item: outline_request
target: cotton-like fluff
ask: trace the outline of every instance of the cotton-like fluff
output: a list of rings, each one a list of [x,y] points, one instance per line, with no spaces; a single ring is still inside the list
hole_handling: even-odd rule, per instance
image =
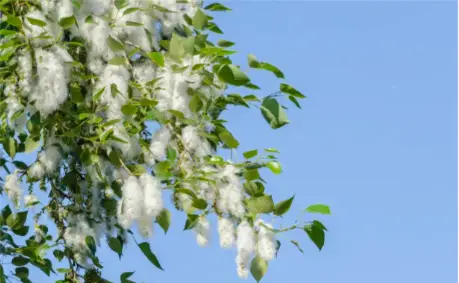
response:
[[[147,61],[143,62],[134,64],[132,72],[133,72],[133,77],[135,81],[139,84],[145,89],[144,91],[148,93],[152,93],[146,89],[145,88],[147,83],[155,79],[156,75],[156,71],[155,67],[151,62]],[[134,95],[139,96],[142,94],[138,92],[134,92]]]
[[[7,107],[7,116],[9,124],[17,131],[22,132],[27,121],[26,111],[25,111],[24,107],[20,102],[16,94],[15,93],[11,95],[6,99]],[[22,110],[23,112],[20,116],[13,119],[14,115]]]
[[[153,219],[149,216],[141,216],[137,221],[138,229],[140,234],[146,239],[150,238],[152,236],[153,232]]]
[[[237,229],[237,253],[236,260],[238,276],[242,278],[247,278],[249,272],[250,262],[253,253],[255,249],[255,237],[253,229],[247,221],[242,221],[239,225]]]
[[[45,234],[41,228],[40,229],[39,225],[35,224],[34,229],[34,234],[36,243],[37,242],[41,242],[45,236]]]
[[[171,137],[171,132],[165,125],[158,130],[154,133],[153,137],[152,137],[149,149],[151,153],[151,157],[156,160],[161,160],[165,158],[166,156],[166,150],[167,146],[170,141]]]
[[[148,215],[148,216],[156,218],[160,214],[164,207],[163,202],[161,190],[161,186],[159,181],[148,173],[145,173],[139,177],[139,182],[144,191],[144,197],[143,195],[144,203],[144,214]]]
[[[37,62],[38,84],[30,99],[35,102],[34,106],[43,116],[47,116],[59,108],[68,98],[68,89],[67,85],[68,83],[66,69],[62,60],[56,53],[50,52],[43,49],[35,49],[35,55]]]
[[[41,179],[45,174],[45,169],[42,163],[41,163],[37,161],[28,169],[28,176],[32,178],[33,179]]]
[[[140,48],[143,52],[148,52],[152,50],[152,47],[146,31],[147,24],[152,24],[151,20],[151,16],[147,16],[141,11],[137,11],[124,16],[117,23],[118,26],[123,26],[119,32],[126,35],[128,40]],[[141,26],[136,26],[126,25],[127,21],[134,22],[139,22],[139,20],[145,24]]]
[[[123,222],[119,224],[123,225],[123,228],[128,229],[132,224],[132,222],[140,218],[142,215],[144,208],[144,197],[143,190],[140,185],[136,177],[130,176],[125,182],[122,187],[123,197],[121,201],[122,203],[122,210],[118,212],[122,215]]]
[[[28,13],[24,18],[24,31],[27,38],[31,41],[32,45],[36,46],[36,47],[48,45],[52,43],[56,38],[59,31],[59,27],[53,22],[48,21],[41,11],[37,10],[33,10]],[[44,22],[47,24],[43,27],[39,27],[41,26],[34,25],[29,22],[28,18],[33,18]],[[42,38],[44,31],[46,36],[51,38]]]
[[[33,66],[32,59],[30,53],[28,52],[21,52],[19,56],[18,57],[18,65],[19,77],[20,79],[18,84],[20,89],[21,89],[21,95],[26,96],[30,94],[32,89],[32,80],[33,72],[32,74]]]
[[[259,228],[258,236],[257,249],[258,255],[265,260],[269,261],[275,258],[277,250],[276,245],[275,233],[271,230],[273,226],[260,220],[256,223]]]
[[[106,144],[114,148],[119,149],[125,159],[129,161],[132,160],[140,154],[142,150],[140,146],[138,138],[135,136],[131,137],[127,131],[122,123],[117,124],[109,127],[109,130],[114,129],[113,134],[117,137],[124,141],[124,142],[112,140],[108,141]]]
[[[234,245],[235,239],[235,229],[233,221],[229,219],[221,217],[219,217],[218,220],[218,231],[220,239],[220,246],[227,249],[232,247]]]
[[[107,40],[110,35],[111,31],[109,24],[103,19],[98,17],[93,16],[94,22],[92,23],[85,23],[87,15],[82,15],[77,18],[78,24],[80,28],[75,30],[74,34],[76,35],[80,33],[87,41],[90,47],[89,52],[89,57],[100,57],[107,61],[114,57],[115,53],[111,50],[107,43]]]
[[[62,160],[62,155],[60,150],[57,146],[50,144],[52,145],[47,146],[43,151],[39,153],[38,158],[39,162],[44,166],[45,172],[49,174],[53,174],[57,169]],[[40,168],[36,168],[37,172],[37,177],[39,176]]]
[[[224,213],[228,213],[239,218],[243,217],[245,210],[242,202],[243,200],[243,189],[240,180],[238,176],[236,176],[237,170],[233,165],[226,165],[222,171],[219,177],[219,181],[217,183],[219,190],[219,195],[217,201],[217,206],[220,211]]]
[[[207,141],[200,136],[196,127],[189,125],[182,129],[182,140],[186,148],[194,153],[196,156],[201,157],[211,154],[211,150],[210,145]]]
[[[128,82],[130,75],[127,69],[123,66],[107,65],[94,90],[94,95],[102,89],[105,88],[100,98],[100,104],[108,106],[107,117],[109,120],[122,118],[124,116],[121,110],[122,107],[126,102],[128,98]],[[116,85],[116,90],[111,86]]]
[[[81,213],[76,215],[70,215],[68,218],[68,226],[63,234],[63,238],[67,246],[71,248],[74,252],[78,263],[83,265],[87,265],[87,257],[91,252],[88,247],[86,243],[86,237],[91,236],[97,244],[100,238],[99,229],[95,229],[91,227],[85,218]]]
[[[24,203],[26,207],[29,206],[33,205],[38,202],[38,197],[36,195],[32,194],[29,194],[24,197]]]
[[[45,13],[49,14],[54,17],[55,16],[59,20],[63,18],[72,16],[73,14],[73,5],[71,1],[72,0],[40,0],[40,2],[42,9]]]
[[[196,234],[196,239],[199,246],[203,247],[207,245],[209,241],[210,226],[209,222],[207,218],[203,216],[200,216],[194,228],[194,230]]]
[[[81,9],[84,14],[92,14],[98,16],[102,16],[109,12],[112,9],[113,5],[112,0],[84,0]]]
[[[4,185],[4,189],[7,193],[8,197],[13,204],[17,207],[19,207],[22,191],[19,176],[19,172],[17,169],[14,173],[7,175],[5,181]]]

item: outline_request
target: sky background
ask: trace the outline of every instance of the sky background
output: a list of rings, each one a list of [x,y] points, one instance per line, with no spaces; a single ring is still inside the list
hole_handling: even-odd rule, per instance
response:
[[[303,111],[289,106],[290,125],[275,131],[271,130],[257,110],[235,109],[225,115],[230,128],[241,143],[241,153],[248,149],[274,147],[280,150],[284,173],[278,176],[264,174],[269,184],[267,188],[277,202],[297,194],[290,214],[282,223],[286,225],[298,217],[309,221],[312,217],[298,213],[310,204],[325,203],[331,206],[333,215],[319,218],[328,228],[325,247],[320,253],[301,230],[282,236],[283,243],[277,260],[271,262],[263,282],[311,283],[406,283],[457,282],[457,23],[456,4],[452,2],[351,2],[225,1],[234,12],[215,14],[217,23],[226,34],[219,37],[235,42],[238,53],[233,61],[244,66],[249,52],[277,66],[285,73],[287,81],[309,97],[303,101]],[[182,232],[185,216],[174,214],[170,231],[165,237],[158,226],[154,237],[150,242],[166,272],[155,269],[134,245],[128,246],[121,261],[105,247],[101,255],[107,278],[119,283],[119,274],[128,271],[137,271],[131,278],[137,282],[179,282],[222,283],[239,282],[234,261],[236,250],[224,250],[219,247],[215,224],[210,248],[199,248],[191,231]],[[277,91],[279,82],[270,72],[250,72],[253,82],[263,87],[265,95]],[[289,243],[290,239],[299,241],[304,249],[304,255]],[[49,278],[34,272],[36,282],[51,282]]]

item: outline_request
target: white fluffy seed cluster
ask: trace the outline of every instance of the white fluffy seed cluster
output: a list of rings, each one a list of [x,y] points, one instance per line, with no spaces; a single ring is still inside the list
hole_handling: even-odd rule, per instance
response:
[[[19,172],[17,169],[14,173],[7,175],[5,181],[4,185],[4,189],[6,192],[11,202],[17,207],[19,207],[21,199],[22,194],[22,190],[20,182]]]
[[[74,253],[75,260],[81,265],[85,267],[89,267],[88,257],[91,252],[86,242],[86,239],[88,236],[93,238],[97,245],[99,242],[101,231],[96,226],[91,226],[83,214],[72,214],[67,218],[68,224],[63,235],[63,238],[67,246],[71,247]]]
[[[122,189],[123,197],[118,203],[118,209],[117,213],[118,221],[123,228],[128,229],[136,222],[140,233],[145,237],[151,236],[153,232],[153,220],[159,215],[163,209],[163,201],[162,197],[161,186],[158,180],[147,173],[146,173],[137,178],[134,176],[129,176],[124,182]]]

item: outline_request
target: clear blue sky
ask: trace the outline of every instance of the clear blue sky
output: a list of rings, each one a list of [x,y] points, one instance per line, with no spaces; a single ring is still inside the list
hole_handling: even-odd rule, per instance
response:
[[[319,252],[301,231],[292,233],[282,239],[295,239],[302,243],[305,255],[300,254],[293,245],[285,242],[280,251],[278,260],[271,262],[264,282],[310,283],[407,283],[457,282],[457,87],[457,11],[455,2],[328,2],[259,2],[225,1],[234,12],[216,14],[217,22],[225,33],[224,39],[237,42],[236,49],[240,52],[235,61],[243,65],[247,54],[252,53],[282,69],[290,83],[310,97],[304,101],[302,111],[291,108],[289,114],[292,124],[277,131],[270,130],[257,110],[232,111],[226,116],[231,122],[231,128],[245,149],[275,147],[280,149],[284,172],[281,176],[266,175],[276,201],[297,194],[291,212],[299,211],[313,203],[325,203],[331,205],[333,216],[321,218],[329,229],[324,250]],[[132,278],[137,282],[180,282],[221,283],[240,282],[235,271],[234,252],[220,249],[215,231],[211,246],[203,249],[197,246],[192,232],[182,232],[184,216],[174,215],[172,228],[166,237],[159,228],[150,243],[166,272],[155,269],[133,245],[129,247],[120,263],[110,251],[103,251],[107,277],[117,283],[121,271],[137,271]],[[279,84],[270,73],[251,72],[253,81],[263,87],[267,94],[276,90]],[[284,221],[294,220],[296,213]]]

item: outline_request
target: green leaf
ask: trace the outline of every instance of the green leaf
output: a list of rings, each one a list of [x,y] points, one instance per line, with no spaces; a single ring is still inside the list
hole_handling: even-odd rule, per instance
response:
[[[108,243],[109,247],[118,254],[121,259],[122,252],[122,248],[123,248],[122,244],[118,238],[110,237],[109,236]]]
[[[218,40],[217,44],[222,47],[230,47],[236,44],[233,42],[221,39],[219,40]]]
[[[116,8],[120,10],[121,9],[128,5],[128,1],[126,0],[115,0],[115,4]]]
[[[85,22],[86,23],[92,23],[90,24],[95,23],[94,19],[92,15],[90,15],[86,17]]]
[[[235,139],[231,133],[227,131],[224,131],[220,133],[219,136],[222,142],[229,148],[236,148],[239,146],[239,142]]]
[[[7,219],[7,226],[14,230],[19,229],[21,229],[24,225],[26,221],[28,213],[28,211],[22,211],[24,212],[19,212],[16,214],[10,214]]]
[[[213,3],[205,7],[206,10],[213,11],[231,11],[231,9],[219,3]]]
[[[13,161],[13,164],[19,169],[26,170],[28,166],[27,165],[27,164],[21,161]]]
[[[231,64],[226,64],[221,66],[217,73],[218,76],[220,80],[226,83],[237,86],[241,86],[247,84],[250,80],[244,72],[243,72],[237,67]]]
[[[155,172],[157,178],[162,179],[169,179],[171,176],[172,178],[172,173],[170,171],[171,165],[169,161],[170,160],[166,160],[155,164],[155,168],[154,172]]]
[[[3,144],[3,147],[4,149],[13,160],[16,154],[16,141],[13,137],[9,137]]]
[[[96,244],[94,238],[91,236],[86,236],[85,241],[86,244],[92,253],[94,256],[96,252]]]
[[[152,252],[150,248],[150,244],[146,242],[144,242],[138,245],[141,250],[144,254],[149,260],[152,264],[161,270],[163,270],[157,258]]]
[[[65,29],[69,28],[70,27],[76,23],[76,19],[73,15],[69,17],[65,17],[59,20],[59,25]]]
[[[152,61],[157,65],[161,67],[164,67],[164,57],[162,53],[158,52],[148,52],[147,55],[150,59]]]
[[[322,214],[329,215],[331,214],[331,210],[330,210],[329,206],[322,204],[316,204],[308,206],[305,210],[305,212]]]
[[[175,192],[188,195],[189,196],[193,198],[193,199],[197,199],[197,196],[196,195],[192,190],[184,188],[179,188],[175,190]]]
[[[277,129],[280,128],[289,123],[289,121],[284,110],[275,98],[265,98],[261,106],[261,111],[263,116],[273,129]]]
[[[199,95],[195,94],[192,98],[189,103],[189,107],[192,112],[197,113],[202,109],[203,105],[203,103]]]
[[[139,8],[130,8],[126,9],[123,13],[123,16],[133,13],[142,9]]]
[[[263,259],[259,256],[258,255],[254,258],[253,258],[251,263],[250,270],[253,277],[259,283],[266,273],[268,268],[268,262]]]
[[[207,207],[207,202],[203,199],[194,199],[192,205],[194,207],[201,210],[205,210]]]
[[[325,236],[324,227],[321,223],[317,221],[318,222],[314,222],[311,224],[304,226],[304,230],[307,234],[311,240],[318,248],[320,251],[323,247],[325,242]]]
[[[167,160],[171,161],[169,162],[173,162],[175,161],[177,157],[177,153],[176,150],[170,147],[168,147],[166,153]]]
[[[12,15],[8,15],[7,19],[7,23],[12,26],[14,26],[20,28],[22,25],[20,18],[16,17]]]
[[[280,90],[281,92],[289,94],[297,98],[303,99],[301,98],[307,98],[303,94],[291,86],[287,84],[281,83],[280,86]]]
[[[63,259],[64,255],[64,252],[60,250],[55,250],[54,249],[53,254],[55,257],[59,262]]]
[[[0,283],[6,283],[6,281],[4,271],[3,265],[0,265]]]
[[[17,256],[12,259],[13,266],[14,265],[19,266],[23,266],[29,263],[29,259],[25,257],[21,256]]]
[[[170,211],[165,208],[161,211],[161,213],[157,216],[156,220],[159,226],[163,229],[165,234],[166,234],[170,226],[171,220],[171,215]]]
[[[128,167],[128,168],[131,172],[133,174],[136,176],[139,176],[147,172],[145,168],[145,167],[141,166],[143,165],[137,164],[131,164],[126,166]]]
[[[196,29],[201,30],[206,24],[208,20],[208,16],[199,9],[198,9],[195,14],[192,20],[192,24]]]
[[[198,221],[199,217],[199,215],[192,214],[188,214],[187,217],[186,224],[185,222],[184,230],[188,230],[194,228],[196,225]]]
[[[243,185],[244,191],[249,195],[253,197],[258,197],[263,195],[264,191],[264,186],[261,182],[257,182],[249,181],[248,182],[244,182]]]
[[[299,243],[298,242],[294,240],[290,240],[291,243],[296,246],[299,251],[304,254],[304,252],[302,248],[301,248]]]
[[[294,96],[290,95],[288,97],[291,102],[294,103],[297,108],[301,109],[301,106],[298,101]]]
[[[115,52],[123,51],[124,49],[124,48],[123,44],[118,41],[112,37],[110,35],[107,39],[107,44],[112,51]]]
[[[15,275],[20,278],[23,279],[27,279],[29,275],[29,271],[27,267],[19,267],[15,269]]]
[[[252,150],[244,152],[243,155],[246,159],[249,159],[254,157],[258,155],[258,150],[254,149],[256,150]]]
[[[168,51],[170,55],[174,58],[178,60],[183,57],[184,53],[185,55],[185,50],[183,44],[183,38],[182,38],[178,35],[175,33],[173,33],[169,44],[169,48]]]
[[[295,196],[292,196],[292,197],[286,200],[280,202],[275,205],[274,210],[274,214],[278,216],[281,216],[288,212],[291,206]]]
[[[249,211],[249,212],[258,214],[261,213],[269,213],[273,211],[274,207],[274,203],[271,195],[266,195],[264,196],[263,196],[247,199],[247,207]]]
[[[248,56],[248,61],[249,67],[257,69],[261,69],[272,72],[277,78],[284,78],[284,74],[276,67],[266,62],[259,62],[254,55],[250,54]]]
[[[105,90],[106,87],[104,87],[102,88],[95,93],[97,94],[94,94],[92,100],[95,101],[99,99]]]
[[[124,105],[123,105],[121,109],[122,113],[128,116],[134,115],[137,111],[137,106],[129,103]]]
[[[136,27],[140,26],[144,26],[144,24],[139,22],[130,21],[126,21],[126,25],[129,26],[138,26]]]
[[[282,170],[280,163],[276,161],[270,161],[267,163],[267,167],[275,174],[279,174],[283,171]]]
[[[35,18],[27,17],[27,21],[28,20],[30,24],[41,27],[45,27],[47,25],[46,22],[43,21]]]
[[[29,230],[29,226],[22,226],[21,228],[15,229],[12,230],[15,235],[24,236],[28,234]],[[36,203],[38,203],[37,201]]]
[[[120,279],[121,283],[136,283],[133,281],[127,279],[135,273],[136,272],[125,272],[120,275]]]
[[[260,175],[259,174],[258,169],[249,169],[244,172],[244,177],[247,181],[251,181],[255,180],[260,179]]]
[[[122,65],[126,64],[126,59],[123,57],[115,57],[111,59],[108,62],[108,64],[113,65]]]

